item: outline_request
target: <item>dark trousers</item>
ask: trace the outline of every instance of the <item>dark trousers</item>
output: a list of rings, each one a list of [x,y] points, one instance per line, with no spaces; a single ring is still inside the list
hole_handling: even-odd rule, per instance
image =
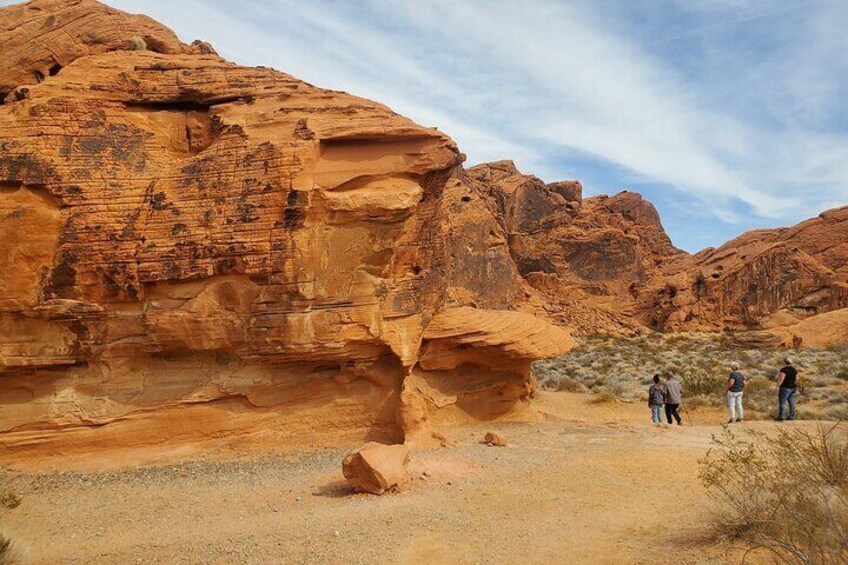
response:
[[[665,406],[665,411],[668,424],[672,424],[672,418],[674,418],[678,425],[682,424],[682,420],[678,412],[679,404],[671,404],[667,403]]]

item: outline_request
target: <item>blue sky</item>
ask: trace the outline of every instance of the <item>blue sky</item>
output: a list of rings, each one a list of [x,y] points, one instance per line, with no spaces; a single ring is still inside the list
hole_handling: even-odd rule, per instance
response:
[[[125,11],[146,13],[174,29],[183,40],[208,39],[224,57],[243,64],[272,66],[322,87],[343,90],[382,102],[425,125],[436,126],[454,137],[468,157],[468,164],[508,158],[547,181],[579,178],[587,195],[635,189],[656,204],[674,243],[691,251],[718,244],[751,228],[792,224],[828,208],[848,204],[848,103],[848,0],[426,0],[112,0],[108,3]]]

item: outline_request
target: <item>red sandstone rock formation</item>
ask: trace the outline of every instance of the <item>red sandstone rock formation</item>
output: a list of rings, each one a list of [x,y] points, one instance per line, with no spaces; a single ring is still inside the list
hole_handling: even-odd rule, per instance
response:
[[[277,440],[316,442],[323,436],[389,441],[429,440],[440,422],[492,417],[522,408],[532,391],[529,362],[566,351],[572,345],[568,333],[528,313],[506,312],[528,289],[513,268],[500,226],[490,216],[486,230],[450,209],[465,183],[455,142],[437,130],[424,128],[371,101],[314,87],[273,69],[240,67],[219,58],[207,44],[184,45],[167,29],[145,17],[128,15],[91,0],[35,0],[0,12],[0,203],[0,457],[31,451],[71,451],[112,442],[126,447],[273,431]],[[147,51],[130,50],[137,35],[147,44]],[[451,233],[472,243],[461,250]]]
[[[673,261],[665,266],[663,275],[652,280],[639,295],[639,310],[641,318],[651,325],[665,329],[766,329],[790,326],[812,316],[848,307],[848,207],[825,212],[818,217],[789,228],[751,231],[717,249],[708,249],[681,261]]]
[[[583,333],[628,331],[641,326],[661,330],[734,330],[748,332],[739,339],[762,345],[839,343],[838,332],[819,332],[814,338],[809,328],[821,326],[813,321],[820,314],[848,307],[848,208],[832,210],[792,228],[752,231],[720,247],[691,255],[676,249],[665,233],[655,207],[633,192],[582,199],[582,188],[578,182],[545,183],[535,177],[520,173],[511,161],[503,161],[471,167],[467,172],[467,200],[481,199],[500,228],[491,230],[493,242],[503,234],[516,269],[500,268],[502,288],[509,288],[515,300]],[[794,325],[813,316],[805,325]],[[518,278],[533,287],[529,291]]]
[[[571,326],[585,333],[610,331],[617,332],[639,325],[635,317],[635,289],[657,275],[665,262],[686,255],[671,244],[654,207],[635,193],[623,192],[613,197],[601,196],[582,199],[582,186],[577,182],[544,183],[538,178],[520,173],[510,160],[476,166],[467,171],[468,178],[498,221],[508,240],[509,250],[519,272],[534,289],[548,315],[562,324]]]
[[[529,362],[570,348],[570,336],[542,318],[588,333],[659,329],[743,329],[751,342],[819,346],[844,343],[843,319],[848,305],[848,208],[833,210],[793,228],[753,231],[715,250],[689,255],[673,247],[653,206],[632,192],[583,199],[580,182],[545,183],[505,161],[461,169],[462,155],[448,136],[413,123],[378,103],[320,89],[271,69],[239,67],[218,57],[207,43],[182,44],[169,29],[143,16],[128,15],[91,0],[38,0],[0,10],[0,328],[0,454],[72,449],[113,442],[128,446],[268,432],[289,443],[327,437],[430,442],[440,426],[516,412],[533,393]]]

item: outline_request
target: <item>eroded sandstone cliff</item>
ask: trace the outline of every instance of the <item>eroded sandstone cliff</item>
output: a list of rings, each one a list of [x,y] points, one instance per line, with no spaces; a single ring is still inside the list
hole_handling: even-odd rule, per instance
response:
[[[791,326],[811,317],[848,307],[848,207],[823,212],[819,217],[788,228],[751,231],[716,249],[708,249],[681,261],[668,263],[662,277],[655,278],[640,296],[640,310],[648,323],[667,329],[705,329],[762,330]]]
[[[576,180],[547,184],[532,175],[523,175],[510,160],[475,166],[467,171],[470,184],[474,186],[506,235],[510,253],[519,273],[533,289],[548,317],[585,333],[628,331],[643,324],[636,316],[637,289],[659,274],[662,264],[687,255],[673,246],[661,223],[656,208],[633,192],[622,192],[614,196],[582,197],[582,186]]]
[[[547,184],[532,175],[521,174],[510,160],[475,166],[467,170],[467,184],[474,198],[480,199],[499,228],[491,231],[493,239],[505,238],[514,268],[502,268],[501,288],[510,288],[515,301],[581,333],[629,332],[640,328],[667,331],[705,331],[728,330],[740,332],[739,341],[750,345],[807,346],[848,345],[848,333],[838,330],[848,302],[848,207],[831,210],[793,227],[749,232],[720,247],[691,255],[675,248],[665,232],[656,209],[637,194],[625,191],[616,195],[582,198],[582,186],[575,180]]]
[[[272,69],[239,67],[218,57],[206,43],[183,44],[168,29],[143,16],[128,15],[91,0],[36,0],[0,10],[0,202],[0,457],[23,452],[67,451],[110,442],[128,446],[271,432],[294,443],[319,441],[322,434],[396,442],[430,439],[438,422],[504,415],[522,409],[532,390],[528,364],[534,359],[559,354],[572,346],[569,333],[529,313],[507,312],[524,282],[518,277],[501,288],[488,283],[512,267],[507,253],[493,253],[504,265],[489,262],[491,238],[505,238],[494,221],[484,236],[473,222],[450,224],[452,197],[462,183],[461,154],[447,135],[418,125],[375,102],[315,87]],[[451,255],[450,229],[467,230],[466,239],[480,238],[485,260],[466,262]],[[148,49],[134,51],[132,37],[141,37]],[[472,305],[459,297],[470,293],[483,297]]]

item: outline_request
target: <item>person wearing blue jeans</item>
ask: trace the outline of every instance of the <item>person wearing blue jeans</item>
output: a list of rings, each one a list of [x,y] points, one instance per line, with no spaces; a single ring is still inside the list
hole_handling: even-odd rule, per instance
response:
[[[660,375],[654,375],[653,380],[653,385],[649,388],[648,395],[648,404],[652,412],[652,423],[659,426],[663,424],[663,412],[666,395],[666,389],[660,382]]]
[[[779,410],[778,421],[791,420],[795,420],[795,396],[797,389],[797,378],[798,372],[792,365],[792,361],[789,357],[784,360],[785,365],[779,372],[777,376],[777,383]],[[789,407],[788,416],[785,410],[787,403]]]

